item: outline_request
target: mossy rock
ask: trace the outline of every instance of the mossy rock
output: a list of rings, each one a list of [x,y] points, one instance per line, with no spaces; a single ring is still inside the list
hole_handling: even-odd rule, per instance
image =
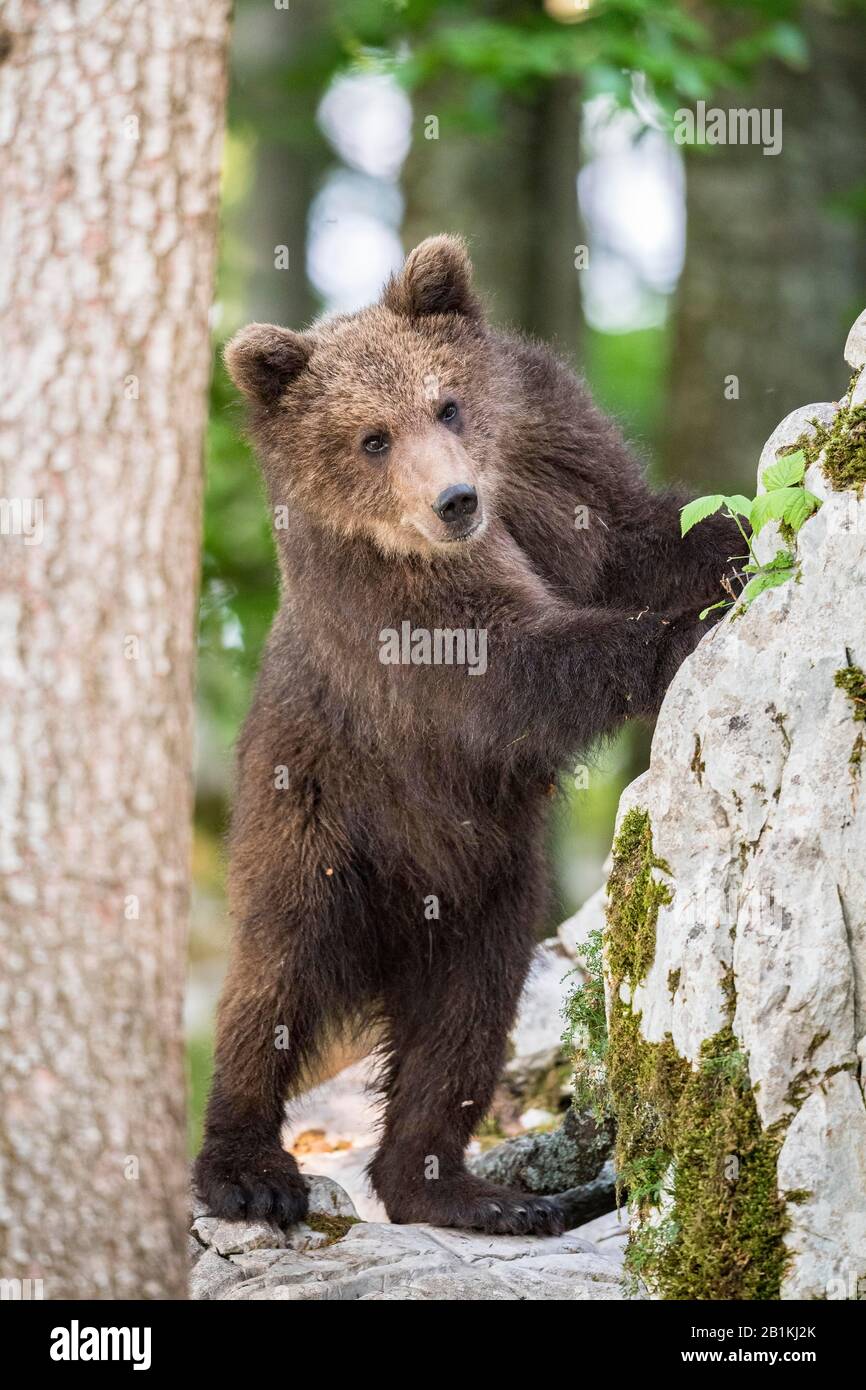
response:
[[[671,900],[671,888],[656,877],[670,869],[654,852],[649,814],[637,807],[626,814],[614,846],[612,872],[609,880],[606,962],[612,996],[605,1050],[607,1096],[617,1124],[617,1170],[637,1217],[627,1253],[628,1267],[663,1299],[778,1299],[787,1258],[785,1204],[777,1190],[777,1159],[783,1136],[761,1129],[746,1058],[729,1023],[703,1044],[697,1066],[679,1055],[671,1037],[651,1044],[641,1034],[641,1017],[628,1002],[653,963],[659,906]],[[733,974],[728,970],[723,983],[732,1019],[736,1000]],[[674,991],[680,980],[676,970],[668,980]]]
[[[845,693],[852,707],[852,717],[856,724],[866,723],[866,675],[860,667],[849,664],[835,673],[834,684]],[[866,743],[866,736],[862,730],[858,730],[851,751],[849,762],[853,776],[859,777]]]
[[[835,491],[852,491],[861,494],[866,483],[866,404],[849,405],[840,408],[830,423],[826,424],[815,418],[811,422],[812,430],[803,434],[782,452],[787,453],[802,450],[808,467],[820,460],[821,470],[829,485]],[[850,395],[857,380],[857,375],[851,380]]]

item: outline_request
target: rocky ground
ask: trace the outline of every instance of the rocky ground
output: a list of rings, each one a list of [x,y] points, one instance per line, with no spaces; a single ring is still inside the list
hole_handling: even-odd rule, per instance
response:
[[[329,1177],[312,1177],[310,1220],[283,1234],[264,1224],[229,1223],[195,1213],[190,1235],[191,1297],[202,1300],[518,1300],[623,1299],[633,1295],[623,1276],[621,1264],[621,1232],[615,1217],[558,1237],[506,1237],[420,1225],[399,1226],[383,1221],[362,1221],[346,1192]]]

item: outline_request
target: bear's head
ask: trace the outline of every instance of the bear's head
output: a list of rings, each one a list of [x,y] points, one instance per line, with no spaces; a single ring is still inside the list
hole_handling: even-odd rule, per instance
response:
[[[354,314],[322,319],[304,333],[257,323],[242,329],[225,348],[228,371],[250,404],[250,423],[273,506],[299,510],[346,536],[364,535],[388,553],[428,553],[462,548],[484,532],[494,503],[499,441],[508,419],[508,393],[492,359],[491,341],[471,283],[471,264],[460,239],[442,235],[420,243],[385,288],[379,303]]]

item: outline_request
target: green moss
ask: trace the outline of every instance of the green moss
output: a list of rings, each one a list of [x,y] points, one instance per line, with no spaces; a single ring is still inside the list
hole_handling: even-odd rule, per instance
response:
[[[834,679],[835,686],[843,690],[852,706],[852,717],[856,723],[866,723],[866,676],[861,668],[854,665],[850,664],[836,672]],[[849,759],[852,775],[859,777],[866,743],[866,735],[863,730],[858,730]]]
[[[646,1211],[652,1207],[659,1207],[665,1194],[665,1183],[670,1173],[670,1155],[665,1149],[658,1149],[649,1154],[639,1156],[625,1163],[619,1174],[620,1185],[628,1192],[629,1202],[636,1205],[640,1211]]]
[[[741,1051],[730,1024],[702,1045],[700,1068],[691,1072],[677,1104],[673,1121],[674,1209],[679,1234],[663,1253],[658,1272],[660,1286],[668,1299],[754,1300],[778,1298],[787,1255],[782,1239],[787,1225],[784,1204],[777,1189],[777,1160],[781,1139],[762,1130],[749,1079],[747,1061]]]
[[[333,1244],[344,1238],[352,1226],[359,1223],[359,1218],[319,1213],[313,1213],[306,1216],[306,1224],[315,1231],[326,1235],[328,1245]]]
[[[825,1030],[814,1035],[807,1051],[808,1058],[811,1059],[814,1054],[830,1036],[830,1030]]]
[[[641,1279],[648,1284],[653,1283],[657,1270],[667,1251],[678,1235],[678,1227],[674,1218],[669,1216],[656,1221],[647,1221],[631,1232],[627,1253],[626,1271],[631,1277],[628,1290],[632,1294],[638,1291]]]
[[[839,408],[829,426],[813,417],[810,431],[804,432],[793,444],[780,452],[787,453],[802,449],[808,467],[815,463],[823,452],[822,471],[830,486],[837,491],[851,490],[861,493],[866,482],[866,405],[850,406]],[[857,379],[856,374],[851,383],[851,390]]]
[[[669,971],[668,978],[668,990],[672,998],[675,995],[680,983],[681,973],[679,969]]]
[[[785,723],[787,715],[777,711],[771,714],[772,722],[776,724],[781,734],[784,743],[787,750],[791,749],[791,741]],[[769,713],[773,706],[770,706],[767,711]]]
[[[702,1046],[700,1065],[694,1069],[676,1053],[671,1037],[652,1045],[640,1036],[640,1018],[617,999],[611,1020],[610,1083],[618,1122],[617,1167],[641,1220],[627,1252],[627,1266],[667,1299],[753,1300],[778,1298],[786,1259],[783,1237],[786,1227],[785,1206],[777,1191],[777,1158],[783,1135],[766,1133],[761,1127],[748,1074],[748,1065],[729,1024]],[[660,1227],[656,1224],[666,1185],[668,1211]]]
[[[730,1019],[716,1035],[704,1042],[697,1067],[679,1055],[670,1036],[651,1044],[642,1037],[639,1014],[620,996],[622,985],[631,990],[645,975],[654,955],[656,921],[659,904],[670,900],[670,890],[653,879],[653,869],[670,870],[654,855],[650,822],[646,812],[635,810],[626,817],[614,847],[614,866],[609,883],[607,958],[613,990],[606,1058],[610,1099],[617,1121],[617,1171],[639,1216],[626,1254],[628,1266],[664,1298],[745,1300],[778,1298],[787,1255],[783,1240],[786,1225],[785,1206],[777,1191],[777,1158],[783,1135],[761,1129],[747,1062],[730,1024],[736,1002],[733,972],[726,970],[721,981]]]
[[[669,889],[654,878],[654,869],[669,872],[667,865],[653,854],[650,822],[647,812],[635,807],[625,815],[613,848],[614,865],[608,886],[609,900],[606,934],[598,928],[589,935],[585,952],[586,980],[571,994],[564,1011],[568,1027],[563,1039],[567,1049],[574,1054],[574,1104],[580,1109],[589,1109],[599,1118],[610,1113],[611,1101],[606,1062],[609,1047],[605,1003],[603,952],[606,944],[609,967],[614,978],[642,979],[651,966],[655,950],[655,929],[659,905],[671,900]]]
[[[696,733],[694,753],[690,765],[691,770],[695,775],[699,784],[702,785],[702,779],[705,768],[705,763],[701,757],[701,739]]]
[[[729,1022],[733,1020],[736,1008],[736,994],[735,977],[732,967],[727,966],[723,968],[720,984],[726,1006],[727,1018]],[[735,935],[735,928],[731,927],[729,934],[733,941]]]
[[[640,1033],[640,1016],[616,997],[611,1008],[608,1060],[608,1078],[614,1112],[617,1120],[616,1164],[621,1187],[627,1187],[628,1174],[650,1156],[664,1155],[666,1165],[670,1164],[674,1143],[671,1121],[677,1098],[681,1093],[690,1069],[687,1062],[678,1055],[669,1037],[657,1044],[648,1044]],[[648,1213],[639,1206],[642,1217]]]
[[[584,954],[587,979],[573,992],[563,1011],[568,1026],[562,1042],[574,1056],[574,1105],[593,1112],[597,1120],[610,1113],[610,1086],[607,1074],[607,1028],[603,958],[606,945],[609,968],[614,979],[642,980],[650,968],[656,946],[656,918],[663,902],[670,902],[670,889],[656,881],[652,870],[670,871],[665,863],[653,854],[651,825],[645,810],[635,808],[626,813],[613,846],[613,868],[608,886],[607,933],[599,929],[590,932]]]
[[[606,951],[608,968],[612,979],[626,980],[635,985],[645,978],[654,958],[656,923],[659,907],[671,901],[670,889],[654,877],[655,869],[670,874],[668,865],[654,855],[650,821],[647,811],[634,807],[625,816],[613,847],[613,867],[608,884]]]
[[[842,689],[853,706],[853,717],[856,722],[866,722],[866,676],[861,668],[849,665],[836,672],[834,679],[836,687]]]
[[[796,1112],[800,1108],[811,1092],[819,1073],[813,1068],[803,1068],[792,1078],[785,1092],[786,1103]]]

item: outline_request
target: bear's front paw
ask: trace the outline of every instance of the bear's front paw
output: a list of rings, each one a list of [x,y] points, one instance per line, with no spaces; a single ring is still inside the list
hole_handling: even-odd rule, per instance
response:
[[[194,1168],[194,1188],[207,1207],[208,1214],[232,1221],[249,1220],[264,1220],[286,1228],[304,1219],[308,1208],[308,1189],[294,1158],[277,1145],[251,1152],[242,1140],[235,1146],[228,1140],[206,1143],[199,1155]]]
[[[556,1197],[535,1196],[502,1186],[489,1184],[467,1172],[451,1178],[427,1180],[423,1193],[382,1198],[392,1222],[423,1222],[438,1226],[474,1229],[490,1234],[524,1235],[529,1234],[560,1235],[565,1227],[564,1213]]]

